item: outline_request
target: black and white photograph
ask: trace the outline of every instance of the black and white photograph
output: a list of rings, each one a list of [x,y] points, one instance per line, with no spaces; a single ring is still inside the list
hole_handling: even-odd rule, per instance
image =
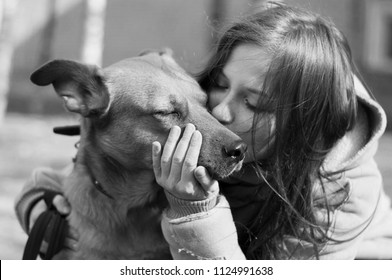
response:
[[[67,265],[67,260],[123,260],[115,269],[118,276],[156,276],[192,275],[212,279],[223,277],[251,278],[256,276],[277,277],[282,270],[280,260],[333,260],[332,265],[339,265],[342,260],[355,260],[353,266],[366,270],[356,260],[365,260],[380,266],[392,257],[392,0],[386,0],[123,0],[0,0],[0,260],[29,265],[25,260],[58,260],[58,268]],[[163,266],[187,259],[190,267],[179,272]],[[146,267],[161,260],[161,270]]]

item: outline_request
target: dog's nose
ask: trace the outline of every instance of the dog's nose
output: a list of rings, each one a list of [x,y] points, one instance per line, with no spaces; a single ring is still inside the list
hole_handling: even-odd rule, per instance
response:
[[[226,146],[223,148],[224,152],[225,155],[234,159],[237,159],[241,160],[245,157],[245,153],[247,149],[247,146],[244,142],[240,141],[236,141],[231,145],[227,147]]]

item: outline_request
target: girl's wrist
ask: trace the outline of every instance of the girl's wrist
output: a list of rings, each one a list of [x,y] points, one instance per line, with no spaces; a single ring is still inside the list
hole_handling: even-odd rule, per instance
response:
[[[165,194],[169,203],[169,208],[167,214],[171,219],[179,218],[191,215],[200,213],[207,212],[215,207],[217,203],[217,195],[212,195],[202,200],[187,200],[176,197],[165,190]]]

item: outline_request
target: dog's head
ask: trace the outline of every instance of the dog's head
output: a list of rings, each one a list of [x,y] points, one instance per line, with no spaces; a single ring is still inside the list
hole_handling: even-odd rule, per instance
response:
[[[186,73],[173,59],[170,52],[149,52],[137,57],[124,60],[102,69],[98,67],[67,60],[55,60],[46,64],[34,72],[31,77],[32,82],[41,86],[52,84],[59,96],[63,98],[67,109],[82,116],[81,148],[90,151],[89,157],[96,157],[101,155],[111,163],[115,169],[119,168],[124,170],[138,172],[152,169],[151,146],[153,141],[158,141],[163,145],[173,124],[184,128],[187,123],[193,123],[203,135],[203,142],[199,159],[199,164],[205,166],[214,177],[218,179],[226,177],[238,168],[243,159],[246,147],[239,137],[219,123],[206,109],[207,95],[202,91],[197,82]]]

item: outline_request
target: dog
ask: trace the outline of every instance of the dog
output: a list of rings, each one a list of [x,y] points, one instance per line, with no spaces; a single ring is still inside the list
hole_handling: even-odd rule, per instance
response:
[[[161,187],[156,183],[152,167],[151,147],[155,140],[164,145],[170,129],[174,124],[184,128],[187,123],[193,123],[203,136],[203,141],[198,164],[205,166],[215,179],[225,178],[240,167],[244,157],[246,146],[239,137],[219,123],[206,109],[207,95],[201,89],[197,82],[180,67],[173,58],[171,51],[166,50],[159,52],[146,52],[138,56],[123,60],[105,68],[85,64],[69,60],[53,60],[36,70],[30,77],[33,83],[40,86],[53,85],[55,91],[63,100],[67,110],[80,115],[80,141],[73,170],[64,180],[64,195],[71,204],[72,211],[67,218],[71,227],[78,230],[79,238],[79,248],[77,252],[62,251],[55,257],[62,259],[164,259],[171,258],[168,246],[163,237],[160,226],[161,216],[165,203],[165,197]]]

